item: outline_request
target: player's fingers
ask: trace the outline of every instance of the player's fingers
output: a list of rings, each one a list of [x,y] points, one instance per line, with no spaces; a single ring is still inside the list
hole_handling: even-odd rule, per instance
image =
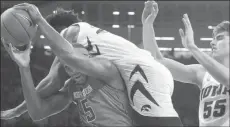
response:
[[[30,11],[34,9],[33,5],[31,4],[23,4],[21,5],[16,5],[12,8],[25,10],[27,11],[30,10]]]
[[[154,7],[152,7],[150,16],[154,16],[156,11]]]
[[[22,3],[14,5],[15,6],[25,6],[29,4],[27,3]]]
[[[25,10],[26,10],[26,11],[30,9],[29,6],[25,5],[17,6],[17,5],[13,7],[14,9]]]
[[[1,40],[6,51],[8,52],[9,46],[9,44],[5,41],[3,37],[2,36]]]
[[[184,37],[184,33],[183,29],[182,30],[180,27],[179,32],[180,35],[182,40]]]
[[[158,9],[158,5],[159,4],[155,3],[154,2],[153,7],[155,10],[156,11],[160,10]]]
[[[187,22],[186,22],[185,18],[182,18],[182,20],[184,24],[185,30],[189,29],[188,28]]]
[[[12,58],[12,52],[10,48],[10,44],[9,43],[3,42],[3,45],[5,49]]]
[[[191,25],[187,14],[184,14],[183,17],[184,18],[187,25],[189,28]]]
[[[184,16],[189,27],[191,27],[191,23],[189,18],[188,15],[189,14],[185,14]]]

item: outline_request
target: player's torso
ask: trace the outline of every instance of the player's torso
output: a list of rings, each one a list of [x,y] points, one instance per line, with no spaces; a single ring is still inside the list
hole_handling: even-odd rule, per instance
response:
[[[87,78],[86,82],[84,85],[80,85],[73,83],[69,88],[71,93],[73,93],[72,95],[74,102],[76,102],[78,106],[80,112],[79,112],[81,120],[83,126],[132,126],[132,122],[130,108],[127,95],[123,92],[109,86],[101,81],[98,80],[93,78]]]
[[[127,61],[125,60],[121,63],[119,64],[120,68],[121,69],[119,69],[126,83],[131,106],[132,106],[135,111],[144,116],[159,117],[178,117],[178,115],[175,110],[172,103],[171,97],[173,93],[174,88],[174,84],[172,76],[170,72],[166,67],[154,60],[145,62],[144,60],[140,59],[131,60],[127,59]]]
[[[203,80],[202,89],[200,95],[199,115],[199,118],[200,126],[229,126],[229,91],[226,87],[215,80],[210,74],[206,73]]]

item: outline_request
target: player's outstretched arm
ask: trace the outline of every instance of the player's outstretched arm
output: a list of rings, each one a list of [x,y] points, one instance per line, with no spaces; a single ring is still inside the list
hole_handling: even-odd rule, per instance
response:
[[[229,68],[226,67],[218,62],[208,55],[203,52],[202,53],[196,45],[195,46],[193,30],[189,19],[187,14],[184,14],[183,19],[182,18],[185,28],[185,33],[181,28],[180,31],[179,30],[181,36],[182,42],[185,48],[189,49],[189,50],[193,55],[198,62],[214,77],[217,81],[224,85],[229,89]]]
[[[18,64],[21,77],[21,81],[23,90],[23,94],[26,101],[27,107],[29,114],[34,121],[40,120],[46,117],[64,109],[71,102],[72,98],[69,96],[68,89],[65,89],[57,93],[51,97],[46,99],[41,98],[35,88],[30,70],[30,54],[31,50],[29,45],[25,51],[20,51],[15,48],[12,47],[11,42],[8,46],[7,43],[3,42],[3,44],[5,48],[13,60]]]
[[[57,113],[61,111],[67,107],[72,101],[70,97],[67,89],[62,91],[57,92],[51,96],[44,99],[40,97],[34,86],[30,70],[29,66],[25,68],[19,68],[20,71],[24,97],[26,101],[28,111],[31,117],[34,121],[38,121],[43,119],[47,117]]]
[[[197,80],[198,73],[201,68],[201,66],[197,65],[185,65],[174,60],[166,58],[162,55],[159,49],[155,38],[155,34],[153,26],[153,23],[157,15],[158,11],[158,6],[156,2],[152,1],[147,1],[149,2],[145,2],[145,7],[143,11],[142,17],[143,29],[143,44],[145,49],[151,52],[155,59],[166,66],[171,72],[173,76],[174,80],[180,81],[180,82],[196,84],[200,84]]]
[[[154,1],[147,1],[146,3],[145,1],[145,6],[142,15],[142,26],[143,24],[142,33],[142,37],[144,49],[145,49],[151,52],[152,56],[157,59],[159,59],[163,58],[163,57],[160,51],[155,38],[155,32],[153,26],[154,21],[157,15],[159,10],[158,8],[158,4]]]
[[[57,92],[63,85],[65,81],[67,78],[66,73],[63,67],[60,63],[56,57],[50,69],[50,70],[49,74],[37,85],[36,89],[38,93],[41,98],[45,98],[49,97],[53,94]],[[10,119],[14,119],[12,118],[18,117],[27,112],[26,100],[25,102],[24,100],[21,104],[16,107],[15,108],[4,111],[1,111],[1,119],[6,119],[4,120]]]
[[[110,71],[113,70],[117,70],[117,69],[111,62],[107,60],[103,60],[95,59],[94,58],[90,59],[86,56],[80,53],[78,49],[79,48],[73,48],[73,46],[63,37],[53,28],[50,26],[42,16],[39,11],[37,7],[31,4],[26,3],[18,5],[14,6],[15,9],[21,9],[25,10],[29,13],[30,17],[33,21],[33,22],[37,24],[41,31],[48,40],[48,44],[51,48],[55,55],[64,63],[72,68],[77,70],[87,75],[95,77],[107,81],[111,81],[116,73],[112,73],[116,71]],[[67,34],[67,36],[74,34],[73,33],[71,29],[73,28],[68,28],[68,30],[70,34]]]

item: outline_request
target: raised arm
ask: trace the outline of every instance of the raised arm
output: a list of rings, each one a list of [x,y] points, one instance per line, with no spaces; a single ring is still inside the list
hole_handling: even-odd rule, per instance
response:
[[[214,59],[208,55],[203,52],[202,53],[196,45],[195,46],[193,31],[190,21],[187,14],[184,14],[183,19],[182,19],[185,26],[185,34],[182,29],[180,29],[180,33],[182,41],[182,45],[183,44],[185,48],[189,49],[189,50],[193,55],[198,62],[214,77],[217,81],[224,85],[229,89],[229,65],[226,65],[226,66],[218,62]],[[227,47],[228,45],[229,47],[229,35],[228,31],[225,31],[216,36],[222,36],[222,40],[216,40],[216,38],[212,41],[225,41]],[[227,59],[227,62],[225,63],[229,64],[229,54]],[[228,28],[226,29],[229,29],[229,25],[227,26]],[[220,50],[222,49],[217,49]]]
[[[20,71],[23,89],[23,93],[27,103],[27,108],[31,117],[33,120],[34,121],[38,121],[43,119],[60,112],[68,106],[72,101],[70,95],[69,97],[68,89],[64,89],[61,91],[59,91],[49,97],[45,98],[45,99],[40,97],[33,84],[32,78],[31,75],[30,68],[21,68],[19,69]]]
[[[40,97],[45,99],[46,98],[51,96],[59,90],[63,85],[68,76],[65,71],[63,66],[62,66],[57,58],[58,57],[56,57],[50,69],[50,71],[46,77],[37,85],[36,89]],[[24,100],[21,104],[16,107],[15,108],[4,111],[1,111],[1,119],[11,119],[15,117],[18,117],[26,112],[27,112],[26,100],[25,102]]]
[[[56,92],[54,96],[53,94],[52,96],[45,99],[42,98],[36,90],[33,81],[32,76],[30,70],[30,51],[31,53],[30,44],[28,47],[25,51],[22,51],[18,52],[17,49],[13,48],[11,44],[10,43],[8,47],[4,42],[4,46],[9,54],[10,54],[11,58],[18,64],[21,77],[21,80],[24,98],[25,98],[27,107],[29,114],[34,121],[40,120],[57,112],[63,110],[66,106],[72,102],[70,95],[69,97],[68,89],[64,89],[61,91]]]
[[[152,56],[157,59],[159,59],[163,58],[163,57],[158,47],[155,37],[155,32],[153,26],[154,21],[157,15],[159,10],[158,7],[157,3],[154,1],[147,1],[146,3],[145,1],[145,6],[143,11],[142,14],[142,24],[143,26],[142,31],[142,35],[143,45],[144,49],[145,49],[151,52]]]
[[[156,2],[152,1],[149,1],[145,3],[145,7],[143,11],[142,17],[143,29],[143,45],[146,50],[150,51],[157,61],[158,61],[164,65],[169,69],[173,76],[174,80],[175,80],[186,83],[190,83],[199,85],[202,84],[198,80],[199,73],[202,68],[201,66],[197,65],[185,65],[174,60],[166,58],[162,55],[160,51],[155,38],[155,34],[153,26],[153,23],[155,19],[158,12],[158,6]]]
[[[48,44],[51,48],[55,55],[64,63],[70,67],[75,70],[77,70],[87,75],[106,81],[107,83],[110,82],[114,74],[112,70],[116,70],[116,68],[110,61],[98,59],[90,58],[89,57],[84,55],[80,52],[79,48],[74,48],[71,44],[70,42],[69,42],[50,26],[42,16],[39,11],[37,7],[31,4],[29,4],[25,3],[14,7],[14,8],[27,10],[28,13],[29,11],[30,16],[33,21],[33,22],[37,24],[41,31],[48,40]],[[72,27],[67,29],[67,34],[65,34],[66,38],[68,38],[68,36],[72,36],[76,31],[73,25]]]

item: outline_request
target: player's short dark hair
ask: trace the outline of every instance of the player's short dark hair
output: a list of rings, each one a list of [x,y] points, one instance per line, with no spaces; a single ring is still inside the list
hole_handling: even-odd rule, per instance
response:
[[[79,18],[77,13],[74,13],[74,10],[65,10],[62,8],[58,7],[54,12],[54,13],[51,14],[46,17],[47,22],[56,30],[58,31],[58,28],[63,27],[68,27],[73,24],[82,21]]]
[[[213,31],[213,36],[214,36],[221,32],[228,32],[229,34],[229,26],[230,22],[228,21],[223,21],[215,27]]]

